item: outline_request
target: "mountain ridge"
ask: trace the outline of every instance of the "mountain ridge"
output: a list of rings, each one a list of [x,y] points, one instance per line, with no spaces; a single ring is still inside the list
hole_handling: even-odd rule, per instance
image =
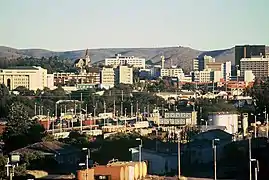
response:
[[[176,47],[169,47],[147,48],[107,48],[93,49],[89,49],[89,54],[91,59],[93,63],[103,62],[106,57],[110,57],[116,54],[120,54],[128,56],[134,56],[146,58],[146,60],[150,60],[154,63],[160,63],[160,56],[163,55],[166,57],[166,66],[177,65],[181,67],[186,70],[191,70],[191,61],[193,58],[200,57],[206,55],[216,58],[216,61],[221,62],[232,61],[232,64],[234,64],[234,47],[225,49],[216,50],[208,51],[204,51],[193,49],[189,47],[178,46]],[[57,52],[44,49],[18,49],[10,47],[4,46],[0,46],[0,59],[15,59],[19,57],[33,57],[37,58],[54,56],[58,56],[69,59],[74,60],[83,57],[85,53],[85,50],[74,50]],[[269,46],[266,47],[267,52],[269,52]]]

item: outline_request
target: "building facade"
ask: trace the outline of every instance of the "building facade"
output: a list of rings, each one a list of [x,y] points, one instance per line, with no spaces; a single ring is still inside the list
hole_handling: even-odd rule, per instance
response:
[[[94,68],[90,67],[88,72],[82,73],[54,73],[54,84],[55,86],[59,85],[66,86],[74,86],[78,84],[95,84],[95,85],[100,83],[100,73],[98,68]]]
[[[250,70],[252,70],[252,72],[255,76],[257,78],[268,77],[269,73],[269,58],[257,57],[254,57],[250,58],[242,58],[240,61],[240,68],[241,66],[240,72],[240,76],[244,76],[245,71]]]
[[[166,77],[164,76],[169,77],[177,77],[180,79],[178,80],[183,80],[184,78],[184,73],[182,69],[183,68],[169,68],[165,69],[161,69],[161,77]]]
[[[133,68],[126,66],[118,66],[118,67],[115,71],[115,80],[117,84],[133,84]]]
[[[113,66],[115,68],[118,66],[125,65],[129,65],[135,68],[140,68],[144,69],[145,67],[145,58],[141,58],[132,56],[123,56],[120,54],[116,54],[115,57],[106,58],[105,61],[105,65],[108,66]]]
[[[205,55],[204,57],[198,58],[193,59],[192,63],[192,67],[193,71],[204,71],[202,70],[207,69],[208,62],[209,63],[213,63],[215,62],[215,58],[214,58],[210,56]]]
[[[265,57],[266,53],[265,55],[265,45],[244,45],[242,46],[235,46],[235,65],[239,65],[239,70],[240,68],[240,60],[243,58],[250,58],[254,56],[261,56]]]
[[[229,81],[231,74],[231,64],[232,66],[231,61],[226,61],[228,62],[222,63],[222,69],[221,70],[223,74],[223,78],[225,81]]]
[[[10,90],[16,89],[17,87],[21,86],[25,87],[30,90],[44,89],[44,87],[47,87],[47,70],[40,67],[35,66],[29,67],[23,66],[19,66],[21,67],[13,67],[5,69],[1,69],[0,72],[0,83],[1,83],[5,84],[8,88]]]
[[[112,68],[103,67],[100,71],[100,84],[101,88],[109,89],[110,88],[114,87],[115,80],[115,76],[114,69]]]

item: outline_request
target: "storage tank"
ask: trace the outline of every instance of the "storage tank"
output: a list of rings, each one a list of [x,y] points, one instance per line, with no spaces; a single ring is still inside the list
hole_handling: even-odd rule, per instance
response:
[[[87,180],[94,180],[94,169],[88,169],[88,173],[87,170],[78,170],[77,173],[77,179],[80,180],[85,180],[87,176]]]
[[[125,173],[124,168],[121,166],[95,166],[97,167],[93,167],[94,171],[94,174],[97,175],[109,175],[111,176],[111,180],[125,180],[125,175],[124,177]]]
[[[116,162],[114,163],[109,164],[106,166],[122,166],[124,169],[125,176],[125,180],[135,180],[134,175],[134,167],[130,165],[129,166],[127,162]]]
[[[127,164],[133,167],[134,169],[133,168],[134,174],[134,179],[136,180],[140,178],[141,177],[140,174],[140,169],[139,162],[128,162]]]
[[[237,113],[225,112],[212,112],[214,113],[209,113],[208,120],[208,125],[219,126],[224,126],[226,127],[225,131],[231,134],[237,133],[238,131],[238,115]]]
[[[145,178],[147,174],[147,166],[146,162],[143,161],[142,164],[142,177]]]

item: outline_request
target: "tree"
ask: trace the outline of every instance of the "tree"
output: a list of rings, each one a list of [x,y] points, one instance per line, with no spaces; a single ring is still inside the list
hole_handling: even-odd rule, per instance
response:
[[[0,113],[1,111],[0,115],[0,119],[2,117],[6,117],[8,113],[8,102],[10,98],[9,92],[7,88],[4,84],[0,84]]]
[[[28,112],[23,104],[18,102],[16,102],[12,104],[7,117],[7,123],[6,128],[3,135],[3,139],[5,143],[5,149],[8,153],[9,152],[16,149],[24,147],[28,145],[36,142],[41,141],[41,137],[43,136],[44,130],[44,129],[40,127],[39,128],[37,123],[29,118]]]

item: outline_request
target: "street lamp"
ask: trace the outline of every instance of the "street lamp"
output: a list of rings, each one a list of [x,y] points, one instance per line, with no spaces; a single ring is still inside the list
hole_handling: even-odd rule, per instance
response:
[[[86,175],[85,179],[87,180],[88,178],[88,173],[89,165],[90,151],[88,148],[82,148],[83,151],[87,151],[86,160],[86,162],[84,163],[79,163],[79,166],[86,166]]]
[[[143,161],[142,160],[142,139],[140,138],[136,138],[136,141],[140,141],[139,150],[139,162]]]
[[[204,120],[206,119],[201,119],[201,121],[204,121],[206,126],[206,131],[208,126],[208,121],[210,121],[211,123],[212,119]]]
[[[257,115],[260,115],[260,112],[259,114],[255,114],[251,113],[251,115],[254,115],[255,122],[254,129],[254,138],[258,137],[257,136],[257,131],[256,127],[257,119]]]
[[[256,159],[251,159],[251,162],[256,162],[255,173],[255,180],[259,179],[258,178],[259,166],[259,161]]]
[[[220,139],[213,139],[212,142],[213,155],[214,163],[214,180],[217,180],[217,164],[216,163],[217,159],[217,155],[216,152],[217,154],[216,149],[217,151],[216,145],[216,141],[220,141]]]

